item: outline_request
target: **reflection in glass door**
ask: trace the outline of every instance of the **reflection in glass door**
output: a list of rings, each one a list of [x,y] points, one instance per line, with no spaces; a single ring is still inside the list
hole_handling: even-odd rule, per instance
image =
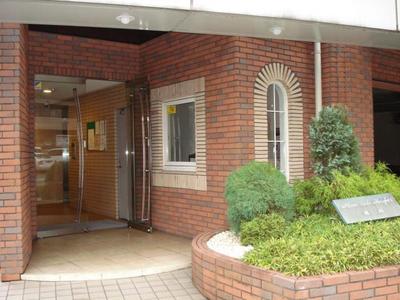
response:
[[[86,110],[81,113],[78,99],[86,96],[86,101],[91,93],[122,83],[85,79],[81,78],[40,75],[35,75],[35,151],[37,210],[38,230],[38,237],[46,237],[64,234],[101,229],[127,227],[126,222],[121,222],[105,210],[101,211],[93,207],[93,203],[98,204],[90,192],[83,193],[85,184],[80,175],[90,175],[92,187],[102,183],[95,181],[106,174],[97,173],[93,166],[102,163],[94,152],[88,153],[89,149],[85,149],[85,139],[89,139],[89,126],[92,122],[91,110],[86,104]],[[86,156],[92,156],[91,163],[92,168],[85,171],[84,162]],[[111,197],[106,199],[111,206],[117,206],[116,198]],[[121,99],[122,103],[126,101],[125,92]],[[84,123],[79,122],[80,117],[84,119]]]
[[[71,146],[76,135],[73,133],[76,128],[76,120],[74,112],[74,103],[68,98],[72,98],[72,90],[67,84],[62,87],[54,83],[41,82],[42,88],[36,92],[35,115],[35,154],[37,207],[38,213],[38,223],[39,227],[57,224],[62,224],[73,223],[75,213],[72,205],[76,196],[70,192],[70,179],[75,176],[70,168],[71,154]],[[56,85],[59,96],[55,95],[56,91]],[[61,97],[67,99],[58,99]]]

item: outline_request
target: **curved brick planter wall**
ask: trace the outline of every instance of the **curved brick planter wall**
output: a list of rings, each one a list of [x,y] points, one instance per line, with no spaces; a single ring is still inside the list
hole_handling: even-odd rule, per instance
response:
[[[384,267],[366,271],[341,273],[333,275],[299,278],[286,276],[280,273],[270,271],[247,265],[240,261],[225,256],[208,249],[206,243],[216,232],[199,234],[192,242],[192,255],[193,283],[205,297],[211,300],[218,299],[286,299],[290,300],[295,299],[345,300],[349,299],[400,299],[400,281],[399,266]]]

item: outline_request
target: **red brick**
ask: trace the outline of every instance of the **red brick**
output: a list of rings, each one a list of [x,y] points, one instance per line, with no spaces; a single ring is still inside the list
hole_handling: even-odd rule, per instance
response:
[[[391,277],[387,279],[388,281],[388,285],[391,285],[400,284],[400,276],[395,276],[397,277]]]
[[[399,275],[399,271],[397,267],[385,267],[383,268],[376,268],[374,269],[375,273],[375,278],[391,277]]]
[[[396,293],[398,292],[398,286],[396,285],[391,285],[393,286],[388,286],[377,288],[375,290],[375,295],[377,296],[382,295],[386,295]]]
[[[340,294],[325,296],[324,295],[323,300],[348,300],[349,298],[349,294],[347,293],[343,294]]]
[[[339,285],[337,287],[337,292],[340,293],[350,292],[363,289],[362,288],[362,282],[354,282],[356,283],[351,283]]]
[[[329,287],[314,288],[309,290],[310,296],[311,297],[316,297],[323,296],[334,295],[337,293],[336,290],[336,286],[327,286]]]
[[[364,281],[363,284],[363,289],[366,289],[380,287],[384,286],[388,283],[387,282],[386,278],[382,279],[380,279]]]
[[[366,299],[367,298],[374,296],[374,289],[364,289],[366,290],[355,291],[351,292],[350,295],[350,300]]]
[[[295,284],[295,288],[296,290],[300,290],[314,288],[322,287],[323,286],[323,282],[321,278],[316,278],[318,277],[312,278],[312,277],[310,278],[303,278],[296,280]]]
[[[375,275],[374,271],[370,271],[372,270],[368,271],[350,272],[347,273],[350,275],[350,282],[363,281],[367,280],[372,279],[376,276]]]
[[[323,285],[326,286],[333,285],[337,285],[347,283],[349,282],[349,275],[345,273],[341,274],[338,274],[326,276],[323,276]]]
[[[24,179],[32,175],[29,170],[33,163],[33,157],[27,157],[23,151],[30,148],[30,133],[24,128],[33,128],[33,124],[29,122],[29,98],[27,93],[28,71],[27,61],[28,33],[27,26],[19,24],[4,24],[0,23],[0,49],[14,49],[12,50],[0,50],[3,64],[1,64],[0,75],[1,86],[0,91],[0,169],[1,186],[0,191],[0,215],[2,215],[0,225],[1,241],[1,253],[7,255],[0,255],[0,280],[6,281],[19,279],[27,264],[32,250],[30,217],[31,213],[31,201],[19,201],[23,197],[29,200],[29,188]],[[14,28],[10,33],[9,28]]]
[[[295,287],[296,280],[294,278],[286,277],[288,276],[274,275],[272,279],[272,283],[281,287],[293,290]]]

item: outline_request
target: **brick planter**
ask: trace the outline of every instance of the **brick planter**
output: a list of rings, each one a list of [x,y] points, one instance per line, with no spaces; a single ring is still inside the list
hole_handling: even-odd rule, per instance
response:
[[[217,232],[199,234],[192,242],[192,255],[193,283],[205,297],[211,300],[218,299],[317,299],[325,300],[368,299],[400,299],[400,265],[374,269],[366,271],[348,272],[331,275],[324,275],[312,277],[290,277],[278,272],[269,271],[256,267],[247,265],[238,260],[219,254],[209,249],[205,243]]]

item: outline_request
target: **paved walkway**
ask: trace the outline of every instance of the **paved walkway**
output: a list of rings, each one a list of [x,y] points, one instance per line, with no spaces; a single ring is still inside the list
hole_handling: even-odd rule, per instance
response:
[[[110,300],[114,299],[135,300],[170,300],[174,299],[179,300],[201,300],[205,299],[192,284],[191,279],[191,268],[171,272],[139,277],[111,280],[59,282],[33,281],[20,281],[5,283],[0,283],[0,300],[18,300],[51,299],[61,300],[90,299],[100,300],[105,299]]]
[[[47,281],[86,281],[137,277],[183,269],[191,267],[191,239],[184,238],[156,231],[151,234],[133,229],[126,228],[122,229],[100,230],[87,233],[74,234],[35,240],[33,244],[33,253],[29,265],[22,276],[22,280]]]

